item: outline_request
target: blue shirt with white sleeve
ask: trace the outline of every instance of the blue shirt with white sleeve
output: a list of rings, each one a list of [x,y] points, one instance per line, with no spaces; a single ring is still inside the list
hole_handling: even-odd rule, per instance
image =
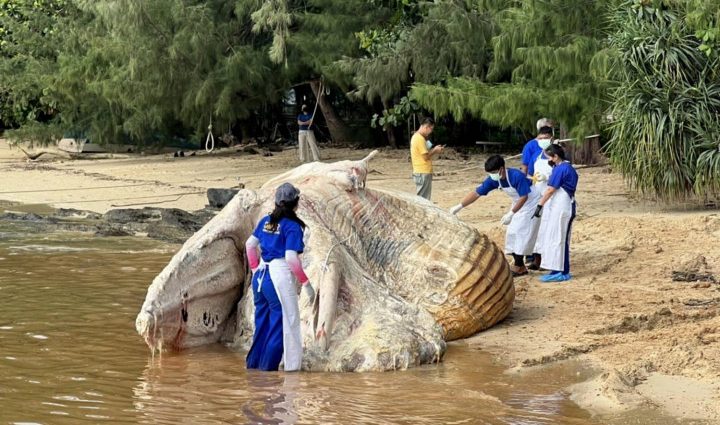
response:
[[[569,162],[562,162],[554,167],[551,175],[548,181],[548,185],[557,189],[561,188],[565,190],[571,198],[573,198],[576,190],[579,178],[577,172]]]
[[[505,188],[512,187],[517,191],[520,197],[528,195],[531,189],[531,185],[530,181],[521,171],[511,168],[507,168],[507,179],[506,181],[504,174],[499,181],[495,181],[488,177],[484,180],[482,184],[476,188],[476,193],[480,196],[485,196],[493,190],[500,188]]]
[[[302,253],[304,249],[303,236],[303,229],[299,223],[289,218],[282,218],[278,224],[277,229],[273,232],[269,227],[270,215],[263,218],[258,224],[253,234],[260,242],[262,260],[268,263],[274,259],[285,258],[285,251],[290,250],[298,253]]]
[[[534,175],[534,164],[538,157],[542,151],[536,139],[532,139],[526,143],[523,149],[522,154],[522,164],[526,166],[528,172],[528,176]]]

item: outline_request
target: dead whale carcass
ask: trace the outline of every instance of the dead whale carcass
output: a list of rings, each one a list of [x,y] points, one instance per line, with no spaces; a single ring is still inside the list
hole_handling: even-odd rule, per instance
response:
[[[281,182],[290,181],[302,191],[298,214],[309,227],[303,263],[318,294],[312,302],[300,306],[305,347],[304,369],[339,371],[387,370],[431,362],[442,357],[446,341],[469,336],[502,320],[511,310],[514,297],[512,278],[503,254],[487,237],[426,200],[405,193],[364,188],[368,162],[374,153],[363,160],[305,164],[273,179],[256,191],[242,190],[214,219],[188,240],[153,282],[136,322],[137,329],[151,348],[179,349],[220,341],[232,342],[237,346],[246,346],[252,338],[253,318],[252,297],[243,296],[250,281],[243,244],[261,217],[272,210],[274,190]]]

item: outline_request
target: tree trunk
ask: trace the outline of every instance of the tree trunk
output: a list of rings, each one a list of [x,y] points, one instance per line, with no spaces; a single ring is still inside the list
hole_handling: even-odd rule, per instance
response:
[[[600,152],[601,146],[599,136],[597,137],[584,137],[579,140],[573,140],[564,143],[567,157],[573,164],[594,165],[604,162],[604,157]],[[568,134],[566,129],[561,123],[560,130],[560,139],[566,139]]]
[[[312,91],[319,103],[318,105],[325,119],[332,141],[336,143],[348,143],[352,141],[350,136],[351,134],[350,128],[338,117],[331,103],[324,94],[319,92],[320,88],[320,80],[312,80],[310,84]],[[313,108],[309,104],[308,108]]]
[[[389,145],[394,149],[397,149],[397,141],[395,135],[395,129],[391,126],[389,126],[389,127],[385,129]],[[389,109],[389,106],[386,101],[383,101],[383,107],[385,110]]]

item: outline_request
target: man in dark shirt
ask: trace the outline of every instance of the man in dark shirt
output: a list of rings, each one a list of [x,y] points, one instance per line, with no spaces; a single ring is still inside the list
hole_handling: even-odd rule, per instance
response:
[[[307,105],[302,105],[300,115],[298,115],[297,122],[299,126],[299,133],[298,137],[299,149],[299,158],[302,163],[313,161],[319,161],[320,157],[319,152],[312,128],[313,115],[308,112]]]

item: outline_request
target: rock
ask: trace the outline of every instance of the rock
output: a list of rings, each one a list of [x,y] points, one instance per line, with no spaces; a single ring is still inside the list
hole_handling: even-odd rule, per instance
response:
[[[185,241],[202,227],[204,223],[192,214],[188,212],[178,209],[163,209],[159,210],[160,220],[149,222],[146,228],[148,237],[155,239],[176,243],[181,243]]]
[[[114,209],[106,212],[103,216],[103,220],[110,223],[147,223],[152,221],[156,221],[161,219],[160,209],[154,208],[146,207],[142,209]]]
[[[116,237],[131,236],[134,234],[120,227],[113,226],[105,224],[102,225],[98,226],[96,233],[95,231],[95,236],[106,237]]]
[[[239,191],[239,189],[212,188],[211,188],[207,190],[207,196],[209,203],[210,207],[221,209],[225,207],[230,201]]]

